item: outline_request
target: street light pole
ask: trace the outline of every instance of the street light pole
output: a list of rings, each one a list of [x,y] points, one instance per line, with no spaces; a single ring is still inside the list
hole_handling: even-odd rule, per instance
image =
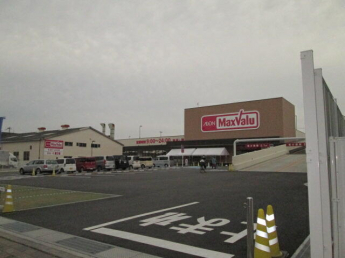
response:
[[[139,138],[141,138],[141,129],[142,125],[140,125],[139,128]]]
[[[95,141],[93,140],[91,143],[91,158],[93,155],[93,146],[92,146]]]

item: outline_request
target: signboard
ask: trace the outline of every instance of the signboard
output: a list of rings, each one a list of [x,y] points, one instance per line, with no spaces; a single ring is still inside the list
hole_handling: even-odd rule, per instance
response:
[[[201,132],[219,132],[224,131],[245,130],[258,129],[260,125],[260,115],[258,111],[244,111],[242,108],[239,112],[224,114],[211,115],[203,116],[201,119]]]
[[[64,142],[59,140],[45,140],[45,146],[44,146],[45,148],[58,149],[63,149]]]
[[[305,147],[306,145],[306,143],[304,142],[296,142],[292,143],[286,143],[286,146],[289,147],[297,147],[301,146]]]
[[[44,154],[47,155],[63,155],[63,150],[64,142],[59,140],[45,140],[44,144]]]
[[[141,139],[136,141],[136,144],[139,145],[156,144],[164,144],[168,142],[174,141],[184,141],[184,138],[173,139],[171,138],[149,138],[147,139]]]
[[[63,149],[57,149],[45,148],[44,151],[44,155],[63,155]]]
[[[269,143],[252,143],[250,144],[246,144],[245,147],[246,149],[250,149],[263,148],[268,148],[272,145]]]

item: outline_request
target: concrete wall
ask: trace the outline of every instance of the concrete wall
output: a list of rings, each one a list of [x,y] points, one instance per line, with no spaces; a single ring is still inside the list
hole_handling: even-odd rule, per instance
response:
[[[235,156],[232,159],[232,163],[235,169],[236,170],[240,170],[268,160],[287,154],[292,149],[297,148],[295,147],[286,147],[286,145],[281,145],[279,146],[270,148],[252,152],[247,153]]]

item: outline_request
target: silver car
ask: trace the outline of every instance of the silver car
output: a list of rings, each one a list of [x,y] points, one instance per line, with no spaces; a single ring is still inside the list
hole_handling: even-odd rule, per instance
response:
[[[20,168],[19,173],[22,174],[35,172],[35,174],[39,174],[44,172],[48,172],[52,173],[55,168],[56,173],[58,170],[59,166],[56,160],[45,159],[41,159],[39,160],[35,160],[31,161],[25,165]]]

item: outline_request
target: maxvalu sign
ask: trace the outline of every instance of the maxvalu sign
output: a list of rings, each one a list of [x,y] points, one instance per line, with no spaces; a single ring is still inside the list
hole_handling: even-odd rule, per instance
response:
[[[258,111],[244,111],[242,108],[239,112],[223,114],[209,115],[201,117],[201,132],[218,132],[223,131],[244,130],[257,129],[260,125],[260,115]]]

